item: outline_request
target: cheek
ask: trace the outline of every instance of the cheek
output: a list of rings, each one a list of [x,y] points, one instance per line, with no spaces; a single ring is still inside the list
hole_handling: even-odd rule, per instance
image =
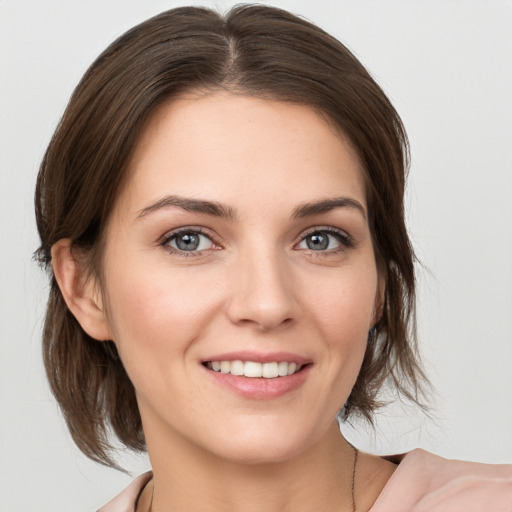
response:
[[[111,272],[107,283],[110,320],[116,343],[121,351],[126,352],[131,351],[140,352],[144,350],[144,357],[161,352],[173,352],[186,350],[188,344],[199,335],[210,317],[216,311],[219,293],[214,286],[204,286],[212,279],[206,281],[199,276],[192,276],[191,272],[178,272],[174,269],[158,269],[145,266],[138,268],[128,263]]]
[[[338,337],[342,340],[360,340],[363,333],[365,339],[374,319],[378,282],[376,270],[370,266],[360,268],[348,268],[342,269],[336,274],[331,274],[323,284],[315,287],[315,292],[310,294],[309,303],[305,308],[314,312],[318,323],[325,332],[328,338]]]
[[[333,399],[337,408],[341,407],[348,396],[358,376],[367,346],[369,328],[373,325],[377,289],[377,273],[371,265],[358,271],[354,268],[341,272],[324,283],[323,292],[311,294],[309,303],[306,307],[314,316],[314,328],[327,345],[329,353],[329,360],[324,362],[325,366],[321,371],[326,377],[325,386],[330,386],[330,390],[326,389],[326,393],[333,393]]]
[[[115,343],[124,366],[136,390],[138,399],[146,403],[154,403],[154,397],[160,397],[163,403],[168,402],[172,397],[185,396],[190,392],[179,390],[186,387],[187,366],[196,359],[191,357],[196,342],[207,330],[216,311],[218,302],[218,293],[214,287],[204,287],[202,279],[193,279],[173,269],[137,268],[127,266],[109,274],[109,315]]]

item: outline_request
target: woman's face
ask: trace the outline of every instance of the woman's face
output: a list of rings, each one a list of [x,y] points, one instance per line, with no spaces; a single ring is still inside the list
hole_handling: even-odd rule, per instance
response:
[[[163,106],[153,115],[135,150],[126,183],[115,206],[108,228],[104,260],[104,287],[111,333],[136,391],[148,445],[193,446],[203,452],[242,462],[283,461],[312,446],[325,435],[350,393],[361,366],[369,329],[375,323],[381,291],[368,223],[363,174],[353,149],[329,124],[308,107],[222,93],[206,95],[185,95]]]

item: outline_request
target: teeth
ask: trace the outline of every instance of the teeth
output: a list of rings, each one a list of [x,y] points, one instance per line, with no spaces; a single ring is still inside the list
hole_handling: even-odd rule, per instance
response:
[[[280,376],[284,376],[288,375],[288,363],[286,362],[282,362],[278,363],[278,375]]]
[[[244,374],[244,364],[242,361],[236,360],[231,362],[231,367],[230,372],[231,374],[236,376],[240,376]]]
[[[269,379],[291,375],[299,371],[302,367],[293,362],[277,362],[263,363],[248,361],[234,360],[236,361],[217,361],[207,362],[206,366],[211,370],[223,373],[227,373],[238,376],[243,376],[251,378],[265,378]]]
[[[275,362],[271,362],[273,363],[264,363],[262,366],[262,376],[266,378],[274,378],[279,376],[278,368],[279,364]]]
[[[243,372],[244,376],[254,378],[263,376],[262,375],[262,369],[263,365],[261,363],[253,362],[249,361],[244,363],[244,368]]]

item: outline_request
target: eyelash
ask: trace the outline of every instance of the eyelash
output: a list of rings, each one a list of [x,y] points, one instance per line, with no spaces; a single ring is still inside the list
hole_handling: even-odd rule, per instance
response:
[[[353,239],[345,232],[341,230],[328,226],[315,226],[301,235],[299,243],[303,242],[309,237],[316,234],[327,234],[335,238],[340,243],[339,247],[333,249],[321,251],[316,251],[309,249],[310,253],[311,253],[318,257],[327,256],[345,251],[354,247],[355,244]]]
[[[164,237],[164,239],[159,243],[163,247],[171,254],[175,254],[182,257],[188,257],[201,256],[204,251],[199,251],[195,250],[191,251],[187,251],[172,247],[169,244],[181,235],[189,234],[194,235],[200,235],[209,239],[212,244],[218,245],[215,241],[213,235],[205,233],[203,228],[199,227],[185,227],[171,233]]]
[[[340,243],[339,247],[333,249],[327,250],[316,251],[312,249],[305,249],[317,257],[326,256],[339,253],[354,247],[354,240],[345,232],[335,228],[327,226],[313,227],[301,235],[300,240],[294,244],[294,247],[303,242],[309,237],[316,234],[327,234],[333,237]],[[187,251],[176,248],[170,246],[170,243],[181,235],[189,234],[194,235],[200,235],[207,238],[214,245],[219,245],[211,234],[205,232],[203,228],[199,227],[185,227],[171,233],[164,237],[159,244],[163,247],[171,254],[175,254],[182,257],[188,257],[201,256],[205,250],[195,250]]]

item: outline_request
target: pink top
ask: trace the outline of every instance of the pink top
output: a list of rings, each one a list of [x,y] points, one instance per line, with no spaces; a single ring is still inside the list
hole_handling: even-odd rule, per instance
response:
[[[416,449],[405,455],[369,512],[512,512],[512,465],[493,465],[444,459],[421,449]],[[144,487],[152,478],[152,473],[148,472],[138,477],[120,494],[103,507],[97,512],[135,512],[137,500]]]

